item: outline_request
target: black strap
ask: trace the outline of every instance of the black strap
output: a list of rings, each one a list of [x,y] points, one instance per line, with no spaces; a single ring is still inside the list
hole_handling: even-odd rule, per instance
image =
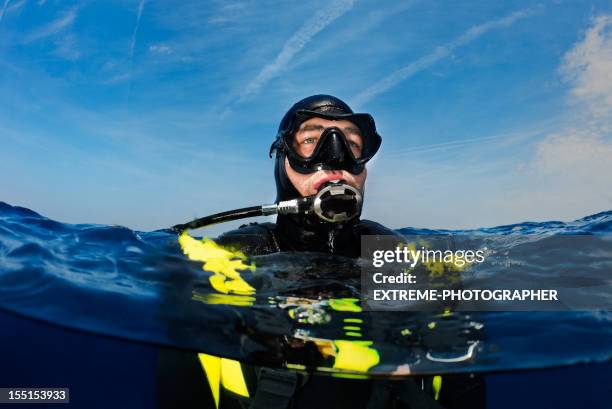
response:
[[[249,409],[287,409],[291,400],[295,393],[299,383],[299,374],[291,371],[283,370],[276,370],[268,368],[261,368],[259,374],[256,393],[251,402]]]

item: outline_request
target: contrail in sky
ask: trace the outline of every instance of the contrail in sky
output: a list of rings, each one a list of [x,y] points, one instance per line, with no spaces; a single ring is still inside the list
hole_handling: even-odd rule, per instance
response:
[[[480,25],[475,26],[467,30],[460,36],[448,43],[437,47],[430,53],[407,65],[397,70],[386,77],[370,86],[351,100],[352,105],[358,106],[363,104],[378,95],[385,92],[419,72],[430,67],[442,59],[448,56],[457,48],[473,41],[489,31],[494,29],[507,27],[519,20],[533,15],[537,9],[527,9],[518,11],[500,19],[490,21]]]
[[[0,12],[0,23],[1,23],[6,10],[10,1],[11,0],[5,0],[2,10]]]
[[[273,77],[287,66],[295,55],[307,45],[314,36],[351,9],[354,4],[354,0],[336,0],[324,9],[321,9],[305,22],[287,41],[280,52],[272,62],[264,66],[256,77],[248,84],[240,95],[239,100],[243,100],[256,93]]]

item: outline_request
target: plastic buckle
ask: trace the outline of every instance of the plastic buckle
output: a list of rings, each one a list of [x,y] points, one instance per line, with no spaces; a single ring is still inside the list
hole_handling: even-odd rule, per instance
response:
[[[250,406],[251,409],[257,409],[261,408],[268,409],[284,409],[288,407],[291,399],[294,395],[298,385],[298,374],[287,370],[276,370],[268,368],[261,368],[258,378],[257,390]]]

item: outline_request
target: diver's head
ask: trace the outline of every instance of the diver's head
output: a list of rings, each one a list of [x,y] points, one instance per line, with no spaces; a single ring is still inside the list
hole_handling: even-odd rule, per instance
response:
[[[363,192],[367,172],[365,165],[374,155],[380,146],[381,138],[376,131],[374,120],[369,114],[354,113],[346,103],[335,97],[328,95],[315,95],[296,102],[285,115],[280,124],[276,139],[269,153],[276,152],[275,176],[277,188],[277,201],[288,200],[302,196],[309,196],[315,194],[328,182],[341,181]]]

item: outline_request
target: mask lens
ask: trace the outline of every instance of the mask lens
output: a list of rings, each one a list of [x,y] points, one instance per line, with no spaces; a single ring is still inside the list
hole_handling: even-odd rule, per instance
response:
[[[324,127],[315,125],[306,124],[302,124],[295,133],[292,143],[295,153],[304,158],[308,158],[312,156],[321,138],[321,136],[324,130]]]
[[[326,128],[323,125],[315,123],[303,123],[296,132],[292,140],[292,146],[295,153],[306,159],[311,157],[320,141],[322,135]],[[342,122],[334,126],[339,127],[343,132],[347,143],[354,157],[358,160],[362,155],[364,142],[361,130],[355,124]]]
[[[361,130],[355,125],[352,125],[343,129],[350,148],[355,158],[358,159],[362,156],[364,142]]]

